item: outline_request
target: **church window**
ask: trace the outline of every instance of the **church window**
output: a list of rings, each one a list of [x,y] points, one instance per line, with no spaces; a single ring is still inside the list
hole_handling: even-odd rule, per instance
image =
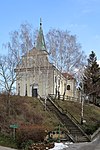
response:
[[[70,90],[70,85],[67,85],[67,90]]]

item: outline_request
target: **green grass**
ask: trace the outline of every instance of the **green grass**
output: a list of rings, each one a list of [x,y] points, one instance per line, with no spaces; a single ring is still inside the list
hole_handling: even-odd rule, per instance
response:
[[[84,103],[83,112],[83,116],[85,121],[86,121],[83,125],[83,126],[85,129],[85,131],[92,134],[99,126],[100,128],[100,107],[94,106],[96,105]],[[77,102],[69,101],[63,101],[55,100],[56,104],[62,108],[65,112],[67,111],[72,115],[73,115],[76,120],[80,123],[81,123],[81,103]]]
[[[14,148],[17,148],[16,142],[11,138],[7,136],[0,134],[0,145],[2,146]]]

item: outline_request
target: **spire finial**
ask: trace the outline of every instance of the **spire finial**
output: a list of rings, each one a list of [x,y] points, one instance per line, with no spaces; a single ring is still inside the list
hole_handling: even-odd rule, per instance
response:
[[[42,19],[40,17],[40,28],[42,25]]]

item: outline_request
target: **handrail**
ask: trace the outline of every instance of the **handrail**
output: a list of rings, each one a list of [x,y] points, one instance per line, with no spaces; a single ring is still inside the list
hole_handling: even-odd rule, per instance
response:
[[[79,124],[80,124],[76,118],[74,118],[68,110],[64,111],[61,107],[61,105],[60,107],[58,103],[58,107],[59,107],[63,114],[66,113],[66,111],[68,115],[71,116],[71,120],[73,118],[75,121],[76,122]],[[50,95],[51,95],[51,94],[50,93]],[[64,112],[65,113],[63,113],[63,112]]]
[[[67,111],[67,114],[64,115],[66,115],[70,118],[81,131],[89,140],[90,141],[91,141],[90,137],[84,132],[84,128],[80,126],[80,124],[78,120],[74,117]]]
[[[62,109],[62,108],[58,103],[58,106],[61,110],[63,114],[63,112],[66,113],[67,111],[68,116],[69,114],[70,119],[74,119],[76,121],[74,122],[78,122],[76,123],[80,125],[79,121],[67,110],[66,111]],[[50,95],[51,95],[51,94],[50,93]],[[71,116],[71,117],[70,118],[70,116]]]
[[[49,96],[48,98],[51,102],[60,112],[61,114],[62,112],[61,111],[55,104],[51,99]],[[71,139],[74,141],[72,142],[76,142],[76,141],[73,137],[69,131],[68,132],[66,131]]]
[[[97,137],[100,133],[100,126],[91,136],[91,140],[92,140]]]
[[[70,117],[71,121],[73,119],[76,123],[80,125],[80,122],[67,110],[66,111],[62,109],[61,106],[59,106],[59,105],[58,103],[58,107],[60,107],[60,110],[61,108],[63,113],[64,111],[64,114],[66,114]]]
[[[65,113],[66,114],[71,118],[69,119],[73,119],[73,121],[74,121],[78,124],[80,125],[80,123],[67,109],[66,111],[62,109],[62,107],[57,103],[58,106],[61,110],[63,114]],[[50,95],[51,97],[51,94]]]
[[[59,100],[65,100],[74,101],[78,101],[78,98],[66,95],[59,95]],[[55,99],[56,95],[57,94],[47,94],[53,99]]]
[[[80,125],[80,123],[78,122],[76,118],[74,118],[67,110],[67,114],[63,112],[63,109],[59,106],[57,108],[57,106],[52,100],[51,98],[50,100],[55,107],[64,115],[67,115],[73,122],[80,130],[88,139],[90,142],[91,140],[89,137],[84,131]],[[58,108],[60,107],[60,109]]]
[[[43,102],[44,99],[38,94],[39,98],[39,100],[44,107],[45,105]]]

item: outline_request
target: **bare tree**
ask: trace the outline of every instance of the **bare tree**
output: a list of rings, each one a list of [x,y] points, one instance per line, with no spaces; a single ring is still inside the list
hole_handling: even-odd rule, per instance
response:
[[[0,83],[5,90],[10,93],[16,80],[21,76],[19,76],[20,68],[23,64],[23,68],[26,69],[26,79],[27,77],[27,69],[29,64],[30,58],[28,54],[29,54],[29,50],[31,50],[32,49],[34,44],[33,39],[36,39],[36,35],[37,31],[36,30],[33,34],[32,26],[26,22],[27,23],[21,24],[21,25],[19,30],[10,33],[10,41],[8,44],[7,42],[8,54],[7,56],[1,56],[0,61]],[[81,72],[82,69],[85,61],[84,54],[81,50],[81,48],[80,44],[78,44],[76,40],[76,36],[71,35],[68,31],[63,31],[54,29],[49,31],[46,37],[47,43],[47,48],[49,51],[50,55],[50,59],[58,69],[62,72],[66,72],[70,73],[75,74],[76,70],[76,69]],[[24,57],[24,63],[21,62],[21,55],[25,56]],[[17,69],[18,67],[16,74],[14,71],[17,65]],[[37,66],[36,64],[35,67],[31,66],[34,68],[36,68]],[[38,68],[40,68],[39,65]],[[34,71],[35,69],[33,69],[33,70]],[[19,68],[19,72],[18,70]]]
[[[46,38],[47,40],[47,45],[50,55],[50,59],[61,71],[73,74],[75,74],[77,69],[78,72],[81,72],[85,62],[85,56],[83,51],[81,51],[81,47],[79,43],[78,43],[75,35],[71,35],[67,30],[65,31],[53,29],[51,29],[47,34]]]
[[[16,60],[13,60],[13,58],[11,59],[10,57],[10,59],[6,56],[1,56],[0,59],[0,83],[2,90],[8,92],[6,93],[11,94],[11,91],[15,89],[14,82],[15,84],[18,74],[18,72],[16,75],[14,71],[15,67],[17,64],[16,65]]]
[[[27,23],[24,24],[21,24],[20,28],[17,32],[17,30],[12,32],[10,32],[10,40],[7,44],[3,44],[5,49],[9,50],[8,51],[7,55],[5,56],[0,56],[0,84],[2,88],[3,89],[8,93],[10,94],[13,88],[14,88],[14,84],[19,77],[22,77],[20,76],[19,75],[20,68],[17,66],[20,66],[21,61],[20,58],[23,53],[23,55],[27,54],[28,50],[30,50],[31,49],[33,45],[32,44],[32,33],[31,29],[32,29],[30,25]],[[19,72],[18,69],[16,73],[15,72],[15,68],[17,67],[19,68]],[[26,58],[26,65],[27,63],[27,56]]]
[[[27,53],[29,50],[33,48],[33,34],[32,27],[29,23],[25,22],[27,23],[21,24],[19,33],[20,33],[21,48],[22,53],[22,55]]]
[[[16,66],[20,62],[19,53],[19,44],[17,40],[18,40],[18,33],[16,32],[14,32],[11,39],[11,42],[10,42],[6,44],[6,48],[8,49],[8,55],[6,56],[0,56],[0,84],[3,90],[10,94],[11,92],[14,88],[14,84],[16,80],[16,76],[19,74],[15,74],[14,70]]]

